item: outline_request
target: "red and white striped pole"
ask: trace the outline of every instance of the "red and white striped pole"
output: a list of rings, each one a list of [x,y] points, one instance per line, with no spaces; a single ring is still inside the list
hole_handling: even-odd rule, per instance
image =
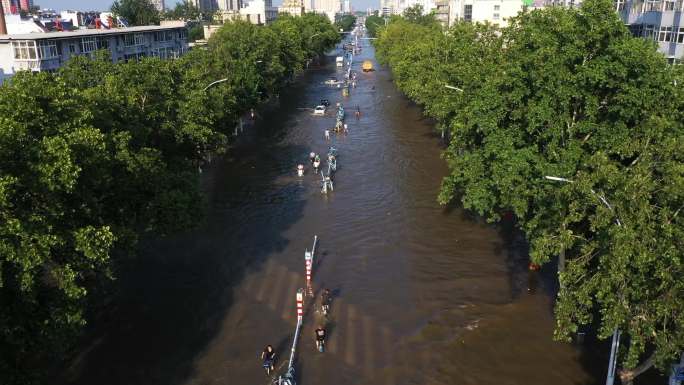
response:
[[[306,285],[308,292],[312,292],[311,278],[312,270],[313,257],[311,252],[306,251],[305,253],[305,257],[306,279]]]
[[[297,292],[296,297],[297,317],[297,319],[298,323],[302,321],[303,315],[303,291],[300,287]]]
[[[307,293],[313,298],[312,277],[312,270],[314,257],[315,249],[317,242],[317,236],[315,236],[313,246],[311,251],[305,250],[305,263],[306,281],[306,285]]]

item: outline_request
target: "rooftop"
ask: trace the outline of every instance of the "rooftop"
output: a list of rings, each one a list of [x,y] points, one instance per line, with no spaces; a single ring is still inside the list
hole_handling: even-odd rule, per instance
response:
[[[55,39],[79,37],[85,37],[105,35],[113,35],[125,33],[145,32],[181,28],[186,25],[179,23],[177,24],[159,26],[155,25],[145,26],[136,26],[124,28],[100,29],[87,29],[71,31],[63,31],[39,33],[16,34],[6,35],[0,35],[0,41],[23,40],[32,40]]]

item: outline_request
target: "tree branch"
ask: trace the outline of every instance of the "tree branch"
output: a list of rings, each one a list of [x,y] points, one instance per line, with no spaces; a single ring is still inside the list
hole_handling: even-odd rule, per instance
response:
[[[621,369],[619,372],[619,376],[622,384],[627,385],[631,385],[633,380],[635,378],[649,369],[654,365],[655,361],[655,350],[648,358],[636,367],[632,369]]]

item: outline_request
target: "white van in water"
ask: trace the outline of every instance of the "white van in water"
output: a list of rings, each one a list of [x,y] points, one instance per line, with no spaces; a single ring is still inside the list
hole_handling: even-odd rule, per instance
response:
[[[343,67],[344,63],[344,60],[342,56],[338,56],[336,59],[336,63],[337,67]]]

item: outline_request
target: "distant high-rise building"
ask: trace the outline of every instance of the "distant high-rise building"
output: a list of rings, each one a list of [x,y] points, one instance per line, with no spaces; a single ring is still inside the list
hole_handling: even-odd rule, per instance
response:
[[[19,1],[20,5],[20,9],[28,12],[33,5],[33,0],[21,0]]]
[[[301,16],[305,11],[305,6],[303,0],[284,0],[282,5],[280,8],[280,12],[287,13],[296,16]]]
[[[242,9],[243,4],[244,3],[240,0],[218,0],[218,9],[222,11],[239,11],[241,7]]]
[[[18,0],[0,0],[2,1],[3,9],[5,14],[15,14],[19,12],[19,9]]]
[[[218,9],[218,0],[191,0],[191,3],[201,11],[199,12],[208,13],[212,12]]]
[[[150,0],[153,6],[154,5],[157,10],[161,12],[165,10],[165,0]],[[25,0],[21,0],[23,1]],[[33,0],[29,0],[31,1]]]

